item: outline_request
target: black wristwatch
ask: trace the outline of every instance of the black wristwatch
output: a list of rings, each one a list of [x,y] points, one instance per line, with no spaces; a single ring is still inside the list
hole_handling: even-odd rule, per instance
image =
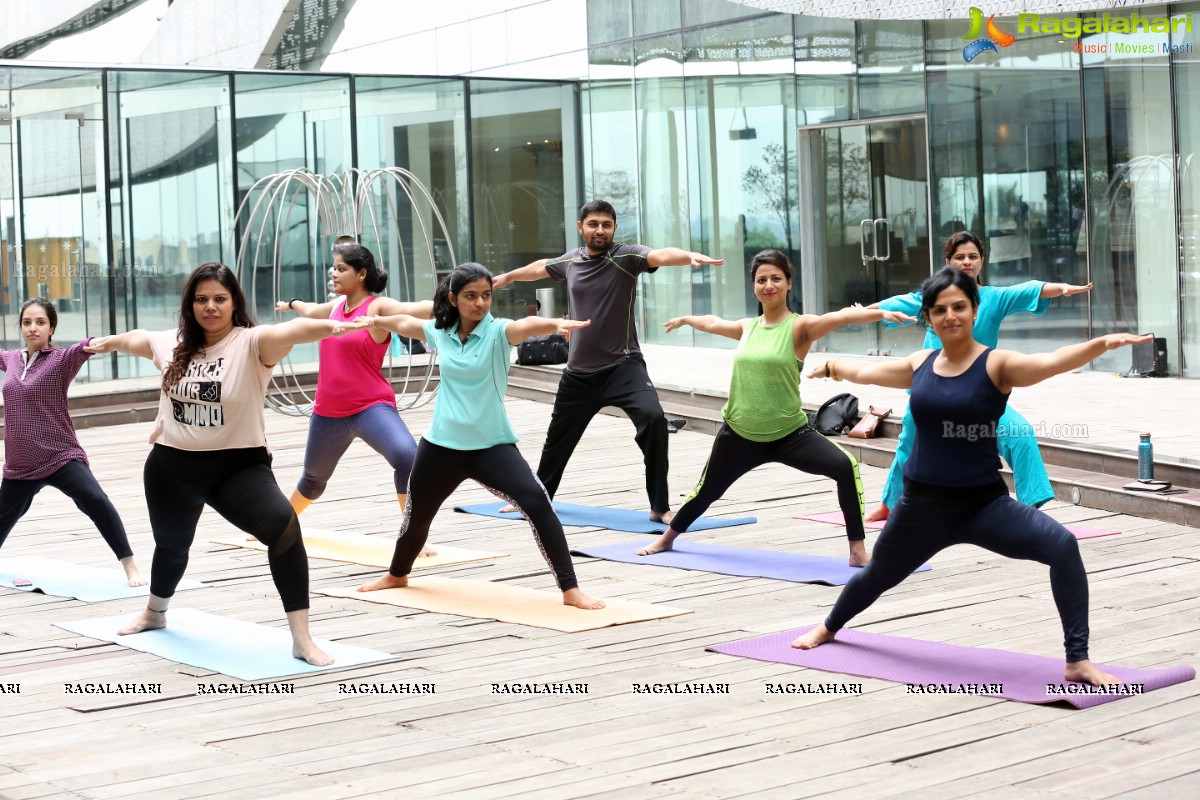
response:
[[[302,299],[298,297],[294,297],[288,301],[287,307],[291,310],[295,311],[293,304]]]

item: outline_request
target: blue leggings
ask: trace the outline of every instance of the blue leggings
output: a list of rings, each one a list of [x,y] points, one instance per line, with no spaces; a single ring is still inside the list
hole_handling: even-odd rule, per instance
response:
[[[1009,558],[1032,560],[1048,565],[1052,593],[1063,628],[1066,660],[1071,662],[1088,659],[1088,581],[1076,539],[1065,527],[1044,513],[1011,499],[1000,482],[996,491],[982,494],[925,487],[918,493],[909,482],[876,542],[870,562],[847,583],[824,623],[829,630],[837,631],[939,551],[955,544],[973,544]]]
[[[340,459],[355,438],[359,438],[385,458],[394,470],[395,489],[398,494],[405,494],[416,451],[416,443],[394,406],[386,403],[378,403],[348,417],[329,417],[313,414],[308,432],[302,476],[297,486],[299,493],[307,499],[315,500],[322,495]]]
[[[1038,508],[1054,498],[1054,492],[1047,474],[1032,427],[1022,415],[1009,405],[997,423],[997,445],[1000,455],[1012,470],[1018,502]],[[895,455],[887,476],[882,501],[889,508],[894,508],[901,497],[903,486],[903,467],[912,450],[916,427],[910,411],[906,410]]]

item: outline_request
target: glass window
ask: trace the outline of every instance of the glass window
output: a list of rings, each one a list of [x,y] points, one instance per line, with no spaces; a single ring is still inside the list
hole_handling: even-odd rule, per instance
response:
[[[592,46],[631,38],[633,34],[632,19],[632,9],[630,0],[587,0],[587,24],[588,44]]]
[[[861,118],[923,112],[925,108],[923,64],[924,64],[924,44],[922,23],[918,21],[898,20],[861,20],[857,29],[859,80],[858,90],[859,114]]]
[[[574,85],[477,79],[469,81],[471,114],[471,187],[474,209],[474,258],[497,274],[537,260],[562,254],[575,238],[576,200],[579,192],[575,169],[564,170],[564,164],[577,164],[576,98]],[[566,308],[565,288],[548,279],[542,283],[519,283],[497,294],[493,302],[496,316],[524,317],[537,289],[555,286],[557,314],[562,315]]]
[[[855,23],[851,20],[839,20],[801,15],[794,15],[795,61],[798,125],[810,125],[824,122],[853,119],[857,114],[856,49]]]
[[[199,265],[213,260],[233,265],[235,256],[229,222],[232,217],[232,171],[229,78],[223,74],[117,71],[108,77],[110,162],[115,292],[121,307],[116,329],[164,330],[176,327],[183,280]],[[157,374],[153,364],[144,358],[120,357],[120,376]]]

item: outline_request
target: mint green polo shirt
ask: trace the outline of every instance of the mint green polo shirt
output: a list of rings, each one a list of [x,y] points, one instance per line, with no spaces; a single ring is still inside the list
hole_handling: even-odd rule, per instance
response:
[[[437,445],[456,450],[479,450],[506,443],[514,444],[519,440],[509,421],[504,406],[510,360],[511,346],[506,337],[506,329],[512,320],[494,318],[489,312],[463,342],[458,336],[458,323],[449,329],[436,329],[434,320],[426,321],[423,326],[426,342],[437,353],[440,376],[432,423],[422,437]]]

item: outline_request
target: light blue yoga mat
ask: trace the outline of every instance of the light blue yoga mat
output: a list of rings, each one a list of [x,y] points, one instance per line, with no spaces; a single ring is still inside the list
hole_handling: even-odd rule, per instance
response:
[[[116,599],[148,596],[149,586],[130,587],[121,566],[115,562],[109,568],[99,568],[34,556],[0,558],[0,586],[61,597],[72,598],[85,602],[98,602]],[[177,590],[203,588],[200,582],[184,579]],[[29,585],[13,585],[18,580],[29,581]]]
[[[563,526],[598,527],[616,531],[636,533],[661,533],[667,529],[666,524],[649,520],[648,512],[614,508],[588,506],[554,502],[553,507]],[[689,531],[714,529],[756,523],[756,517],[713,518],[709,517],[700,517],[689,527]],[[502,514],[498,511],[506,504],[494,502],[454,507],[455,511],[511,520],[519,520],[523,517],[517,512]]]
[[[734,547],[688,541],[677,541],[672,550],[647,556],[638,556],[636,550],[645,543],[625,542],[572,549],[572,554],[628,563],[653,565],[739,576],[769,578],[804,583],[821,583],[829,585],[844,585],[860,569],[848,566],[846,556],[832,557]],[[930,564],[924,564],[915,571],[919,572],[931,570]]]
[[[336,660],[327,667],[317,667],[291,656],[291,637],[286,626],[275,627],[251,623],[185,608],[168,610],[166,628],[124,636],[117,635],[117,630],[130,622],[134,615],[130,614],[57,623],[58,627],[83,635],[246,681],[261,681],[386,661],[396,658],[391,654],[360,647],[315,639],[318,646]]]

